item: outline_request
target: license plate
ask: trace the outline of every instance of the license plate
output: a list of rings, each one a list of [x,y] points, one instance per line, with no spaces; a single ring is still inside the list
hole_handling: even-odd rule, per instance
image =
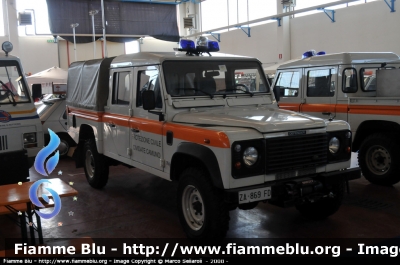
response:
[[[247,203],[250,202],[263,200],[272,198],[271,197],[271,187],[267,187],[258,189],[243,191],[239,192],[238,197],[239,195],[239,204]]]

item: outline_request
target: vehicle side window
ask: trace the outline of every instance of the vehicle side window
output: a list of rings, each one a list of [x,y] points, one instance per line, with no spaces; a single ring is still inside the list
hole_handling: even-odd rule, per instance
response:
[[[280,95],[282,97],[298,97],[299,85],[300,76],[298,71],[289,71],[287,72],[283,72],[279,73],[275,86],[279,89]]]
[[[312,70],[308,71],[307,78],[307,96],[310,97],[333,97],[334,95],[335,86],[334,82],[331,82],[332,70],[333,69],[320,69],[318,70]]]
[[[345,93],[353,93],[357,92],[358,88],[357,77],[357,73],[356,69],[352,68],[348,68],[344,69],[342,77],[342,91]]]
[[[376,72],[377,68],[362,68],[360,71],[360,81],[362,90],[367,92],[376,91]]]
[[[156,108],[160,109],[163,106],[161,92],[159,77],[159,71],[156,69],[148,70],[138,71],[138,78],[137,95],[136,106],[139,107],[143,105],[142,100],[142,95],[143,91],[149,90],[153,90],[155,94],[156,102]]]
[[[116,72],[117,73],[114,73],[113,81],[114,79],[113,89],[112,104],[119,105],[129,105],[130,101],[130,81],[129,77],[130,72]]]

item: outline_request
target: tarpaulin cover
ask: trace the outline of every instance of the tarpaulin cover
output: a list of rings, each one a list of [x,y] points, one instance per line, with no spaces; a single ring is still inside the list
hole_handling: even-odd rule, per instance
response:
[[[88,61],[81,61],[72,63],[68,71],[67,92],[66,104],[69,106],[83,108],[98,111],[104,111],[104,107],[107,102],[109,91],[109,71],[111,62],[116,57],[110,57],[110,58],[90,60]]]
[[[125,37],[122,35],[134,35],[151,36],[158,39],[166,41],[179,42],[179,33],[177,23],[176,5],[124,2],[110,1],[104,0],[104,11],[106,24],[106,34],[121,35],[121,37],[107,37],[107,40],[117,42],[125,42],[134,40],[139,38],[133,37]],[[72,42],[74,37],[62,36],[62,33],[68,34],[72,34],[71,24],[79,23],[79,26],[75,28],[75,34],[93,34],[92,23],[92,18],[88,12],[92,10],[99,10],[98,14],[94,15],[95,34],[103,34],[101,7],[101,0],[47,0],[48,11],[50,30],[53,34],[58,34],[62,37]],[[92,36],[80,37],[76,36],[76,43],[85,43],[92,42]],[[96,39],[102,38],[98,36]]]

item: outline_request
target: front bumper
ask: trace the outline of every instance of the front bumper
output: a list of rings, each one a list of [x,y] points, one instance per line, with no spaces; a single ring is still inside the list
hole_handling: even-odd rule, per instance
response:
[[[29,167],[30,169],[27,152],[25,149],[20,151],[8,152],[0,154],[0,168],[1,172],[0,176],[0,185],[8,184],[12,184],[20,182],[25,182],[29,176]]]
[[[259,185],[225,190],[224,198],[227,203],[232,204],[239,204],[239,192],[248,191],[262,188],[271,187],[271,198],[267,200],[276,205],[287,207],[295,205],[300,200],[305,197],[323,193],[324,194],[328,193],[333,185],[346,181],[357,179],[361,177],[361,172],[360,168],[352,168],[343,170],[324,173],[308,176],[304,176],[296,178],[273,181]]]

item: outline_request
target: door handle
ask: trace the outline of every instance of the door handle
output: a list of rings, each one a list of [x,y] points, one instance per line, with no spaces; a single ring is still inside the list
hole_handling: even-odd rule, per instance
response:
[[[333,113],[329,112],[322,112],[323,115],[331,115]]]
[[[140,130],[136,128],[131,128],[131,131],[135,133],[136,133],[140,132]]]
[[[115,124],[111,123],[108,123],[108,126],[113,127],[115,127]]]

